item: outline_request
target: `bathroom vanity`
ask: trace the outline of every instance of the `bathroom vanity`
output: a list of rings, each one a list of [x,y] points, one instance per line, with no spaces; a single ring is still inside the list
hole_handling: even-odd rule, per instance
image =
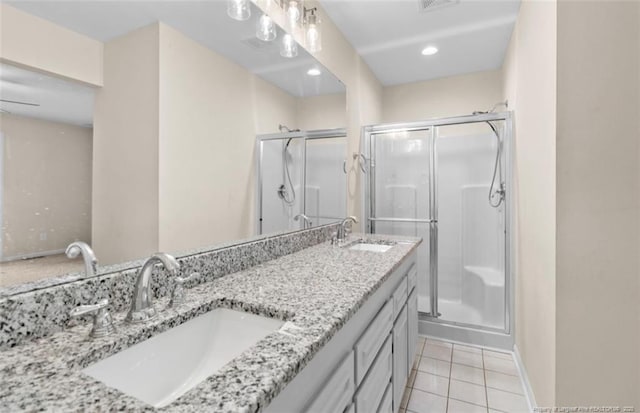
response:
[[[158,298],[155,303],[158,313],[155,319],[136,324],[123,323],[127,311],[114,311],[116,331],[107,337],[89,338],[90,322],[34,340],[26,341],[0,352],[0,367],[3,385],[0,391],[0,410],[134,410],[202,411],[333,412],[397,412],[413,360],[417,339],[417,328],[415,249],[421,240],[369,235],[364,240],[353,234],[345,246],[336,246],[320,238],[318,244],[185,289],[185,302],[170,308],[168,296]],[[279,242],[272,238],[253,245],[255,255]]]

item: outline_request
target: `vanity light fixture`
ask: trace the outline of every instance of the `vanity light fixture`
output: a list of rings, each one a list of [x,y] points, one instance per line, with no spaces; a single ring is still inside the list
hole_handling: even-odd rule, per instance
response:
[[[287,20],[289,25],[289,29],[293,30],[297,27],[298,23],[301,19],[302,14],[301,10],[304,10],[302,3],[303,0],[289,0],[286,5],[286,10]]]
[[[307,75],[312,76],[318,76],[322,74],[321,70],[315,67],[313,68],[312,68],[307,71]]]
[[[317,15],[317,8],[313,8],[309,9],[304,8],[304,21],[307,27],[306,28],[305,37],[307,49],[312,53],[319,52],[322,48],[321,37],[321,33],[319,29],[320,20]]]
[[[435,55],[437,52],[438,54],[438,48],[434,46],[427,46],[421,51],[422,55],[428,56]]]
[[[244,21],[249,19],[251,15],[251,11],[249,3],[249,0],[227,0],[227,14],[233,19],[240,21]]]
[[[275,25],[272,18],[266,14],[264,14],[257,20],[256,31],[256,36],[259,40],[266,41],[271,41],[275,39],[277,34],[276,30]]]
[[[282,38],[280,49],[280,55],[287,58],[292,58],[298,56],[297,44],[292,34],[286,33]]]

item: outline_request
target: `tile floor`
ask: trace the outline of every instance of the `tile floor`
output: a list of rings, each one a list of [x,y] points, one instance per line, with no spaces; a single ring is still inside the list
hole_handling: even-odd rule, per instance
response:
[[[418,346],[416,360],[403,397],[400,413],[523,413],[528,411],[521,380],[511,354],[493,351],[478,347],[467,346],[421,337]]]

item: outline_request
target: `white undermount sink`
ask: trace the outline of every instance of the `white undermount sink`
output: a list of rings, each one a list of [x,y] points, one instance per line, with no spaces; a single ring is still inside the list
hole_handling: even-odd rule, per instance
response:
[[[84,373],[106,384],[155,407],[164,407],[210,376],[234,358],[283,325],[282,321],[238,311],[219,308],[202,315],[85,368]]]
[[[350,250],[356,250],[363,251],[378,252],[382,253],[387,251],[393,247],[392,245],[376,244],[369,243],[363,242],[358,242],[347,248]]]

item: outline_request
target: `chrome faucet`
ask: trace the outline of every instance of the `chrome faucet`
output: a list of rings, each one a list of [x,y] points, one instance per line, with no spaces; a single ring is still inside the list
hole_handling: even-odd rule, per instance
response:
[[[353,216],[349,216],[347,217],[341,221],[337,235],[337,239],[338,243],[342,242],[343,241],[347,238],[348,232],[351,231],[347,228],[347,224],[354,223],[358,223],[357,217]]]
[[[85,277],[90,277],[95,275],[97,271],[97,259],[94,252],[89,245],[84,242],[78,241],[72,243],[67,247],[65,252],[67,257],[71,259],[77,258],[81,254],[84,260],[85,268]]]
[[[174,257],[168,254],[159,252],[154,254],[147,259],[138,273],[130,310],[127,315],[125,321],[132,323],[141,322],[155,318],[157,313],[153,305],[153,300],[151,288],[151,276],[155,263],[162,263],[172,276],[176,276],[180,266]]]
[[[300,213],[302,214],[299,214],[294,217],[294,221],[298,221],[301,217],[302,218],[304,223],[303,225],[303,229],[306,229],[312,227],[312,223],[313,224],[310,218],[304,214]]]

